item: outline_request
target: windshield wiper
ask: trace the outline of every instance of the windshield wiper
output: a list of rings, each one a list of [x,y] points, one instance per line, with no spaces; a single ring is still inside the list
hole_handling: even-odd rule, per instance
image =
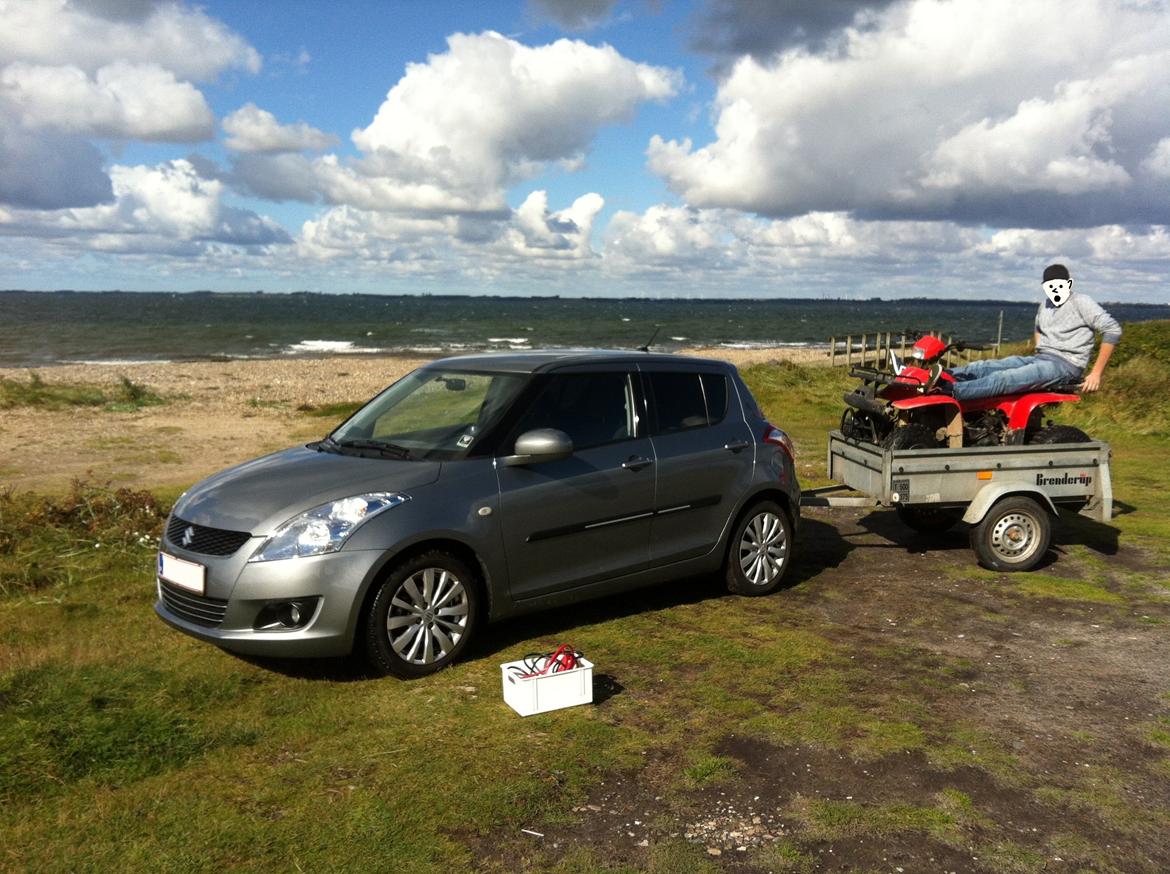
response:
[[[406,459],[411,458],[411,449],[389,442],[371,439],[349,439],[338,441],[328,438],[330,444],[341,449],[369,450],[379,452],[385,455]]]

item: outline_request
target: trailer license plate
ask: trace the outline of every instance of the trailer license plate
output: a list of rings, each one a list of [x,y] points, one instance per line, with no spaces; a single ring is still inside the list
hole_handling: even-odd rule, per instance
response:
[[[158,558],[158,576],[163,579],[175,585],[200,595],[204,595],[205,587],[205,569],[203,565],[181,559],[160,551]]]

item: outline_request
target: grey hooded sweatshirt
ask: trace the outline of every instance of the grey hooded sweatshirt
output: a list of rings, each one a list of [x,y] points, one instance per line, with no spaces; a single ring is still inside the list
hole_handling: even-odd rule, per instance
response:
[[[1087,366],[1093,349],[1095,333],[1101,333],[1103,342],[1115,344],[1119,342],[1122,332],[1121,325],[1098,304],[1084,294],[1074,292],[1059,308],[1046,299],[1039,307],[1035,327],[1040,336],[1036,349],[1036,354],[1058,357],[1083,370]]]

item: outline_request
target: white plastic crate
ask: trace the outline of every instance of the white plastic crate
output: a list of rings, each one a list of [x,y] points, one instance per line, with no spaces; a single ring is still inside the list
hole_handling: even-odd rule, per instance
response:
[[[523,660],[501,664],[503,696],[506,703],[522,716],[530,715],[593,702],[593,664],[585,658],[578,658],[577,667],[570,670],[524,678],[517,677],[511,668],[516,666],[522,674],[526,669]]]

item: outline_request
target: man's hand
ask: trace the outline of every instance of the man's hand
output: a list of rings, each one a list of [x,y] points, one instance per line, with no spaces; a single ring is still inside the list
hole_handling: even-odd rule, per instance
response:
[[[1080,390],[1087,393],[1094,392],[1098,390],[1100,386],[1101,377],[1099,373],[1091,372],[1084,379],[1080,386]]]

